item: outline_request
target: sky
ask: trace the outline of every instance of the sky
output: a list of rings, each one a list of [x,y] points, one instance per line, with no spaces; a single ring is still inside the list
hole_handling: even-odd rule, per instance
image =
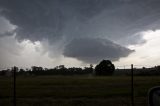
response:
[[[64,64],[67,67],[81,67],[88,66],[91,64],[95,65],[99,63],[102,59],[110,60],[114,63],[116,67],[121,66],[125,66],[132,64],[143,66],[151,66],[160,65],[160,41],[160,1],[158,0],[0,0],[0,68],[5,67],[10,67],[14,66],[23,67],[30,67],[35,65],[49,68]]]

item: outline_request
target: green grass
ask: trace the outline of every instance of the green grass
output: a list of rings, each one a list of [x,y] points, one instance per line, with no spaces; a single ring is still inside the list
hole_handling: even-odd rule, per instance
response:
[[[33,77],[18,77],[17,80],[17,90],[16,88],[17,96],[17,106],[130,106],[131,101],[130,99],[131,91],[130,86],[131,88],[131,82],[130,84],[131,78],[128,76],[115,76],[107,77],[109,76],[104,77],[72,76],[37,76]],[[146,106],[147,104],[147,95],[148,91],[151,87],[160,85],[160,77],[158,76],[149,76],[147,77],[136,77],[134,78],[135,102],[136,106]],[[12,106],[12,87],[13,89],[12,83],[12,79],[8,77],[0,77],[0,106]]]

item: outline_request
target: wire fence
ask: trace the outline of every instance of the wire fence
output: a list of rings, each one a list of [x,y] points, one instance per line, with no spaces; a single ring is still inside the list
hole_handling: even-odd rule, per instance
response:
[[[134,83],[134,74],[136,73],[136,69],[143,69],[144,67],[147,68],[152,68],[156,66],[142,65],[124,65],[122,66],[116,66],[116,71],[119,72],[123,72],[125,71],[130,75],[131,79],[131,102],[132,104],[130,105],[134,106],[134,86],[135,88]],[[24,67],[19,67],[20,68],[18,69],[18,67],[3,67],[4,68],[0,68],[0,70],[8,70],[8,72],[11,72],[10,77],[11,75],[12,86],[11,90],[12,89],[13,100],[12,98],[13,102],[13,106],[16,106],[17,105],[16,94],[16,84],[17,86],[16,81],[16,73],[20,70],[19,69],[31,69],[32,68]]]

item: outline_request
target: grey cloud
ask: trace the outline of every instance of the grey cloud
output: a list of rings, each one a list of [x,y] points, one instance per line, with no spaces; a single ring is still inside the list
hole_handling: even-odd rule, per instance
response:
[[[80,39],[75,39],[73,40],[67,45],[66,46],[63,54],[68,57],[78,58],[76,59],[83,61],[87,63],[96,63],[101,60],[104,59],[110,59],[115,61],[121,58],[121,57],[125,57],[129,55],[129,54],[133,52],[133,50],[130,50],[126,48],[114,43],[110,41],[105,39],[93,38],[78,38]]]
[[[44,38],[54,40],[64,35],[63,31],[66,27],[66,23],[75,19],[79,22],[85,21],[86,19],[90,18],[96,14],[105,7],[104,3],[102,3],[106,1],[102,0],[101,2],[97,2],[97,0],[92,0],[94,1],[88,0],[83,0],[85,1],[79,0],[68,0],[70,1],[62,0],[16,0],[12,1],[8,0],[1,0],[0,3],[0,7],[3,8],[1,12],[1,16],[2,15],[10,21],[10,22],[18,27],[16,30],[18,40],[19,39],[29,39],[33,41],[40,40]]]
[[[18,0],[12,1],[8,0],[4,0],[1,4],[3,9],[4,8],[5,8],[4,11],[1,12],[2,15],[7,18],[10,22],[18,27],[16,30],[18,40],[19,39],[30,39],[31,41],[35,41],[40,40],[44,38],[50,39],[54,40],[56,36],[57,37],[58,37],[61,31],[62,24],[64,24],[63,17],[61,11],[57,9],[57,4],[51,3],[54,5],[52,5],[47,2],[43,3],[42,1],[38,1],[32,0],[34,1]]]
[[[143,40],[143,34],[141,33],[137,33],[131,36],[127,36],[125,39],[123,38],[122,37],[123,40],[119,40],[119,43],[122,45],[138,45],[136,44],[141,45],[147,42],[144,38]]]
[[[16,27],[12,25],[11,25],[8,20],[7,20],[3,17],[0,16],[0,38],[2,36],[6,36],[6,35],[10,36],[11,35],[9,34],[14,35],[10,33],[14,33],[13,32],[12,30]]]
[[[62,36],[74,38],[77,38],[77,36],[99,36],[119,42],[119,38],[123,37],[124,38],[129,36],[140,31],[149,29],[153,28],[150,24],[154,23],[154,28],[159,28],[159,24],[154,22],[156,22],[159,20],[160,14],[160,9],[159,7],[160,1],[156,0],[99,0],[44,0],[13,0],[15,1],[7,0],[0,0],[1,15],[8,19],[11,23],[17,26],[16,32],[18,39],[30,39],[31,41],[35,41],[44,39],[48,39],[52,42],[58,40],[56,39],[61,39]]]
[[[157,6],[155,6],[155,4],[159,4],[160,6],[160,2],[156,2],[156,0],[151,0],[153,1],[148,0],[145,1],[141,0],[141,2],[134,0],[135,2],[119,5],[111,10],[104,10],[98,15],[94,17],[90,20],[91,25],[90,23],[89,27],[87,26],[89,29],[88,33],[96,35],[98,35],[117,42],[123,42],[130,37],[134,36],[135,33],[151,29],[156,29],[160,28],[158,23],[159,23],[160,12],[160,8]],[[139,42],[142,42],[144,40],[140,37],[137,37],[137,39],[131,39],[136,41],[133,41],[137,43]],[[141,40],[139,41],[137,42],[137,40]]]
[[[87,37],[85,41],[89,40],[91,44],[94,45],[93,42],[96,43],[95,45],[105,48],[109,47],[100,43],[101,40],[96,40],[92,38],[98,37],[102,39],[105,39],[111,40],[109,45],[110,51],[121,51],[120,54],[115,54],[113,57],[110,52],[108,55],[102,55],[98,57],[92,56],[93,61],[105,57],[110,56],[117,61],[121,56],[124,57],[131,53],[130,50],[118,45],[118,46],[112,42],[113,41],[121,45],[125,46],[129,44],[140,44],[145,42],[141,36],[136,36],[134,34],[145,30],[156,29],[160,28],[159,24],[160,24],[160,0],[0,0],[0,15],[6,18],[9,22],[18,27],[12,32],[16,32],[16,38],[20,40],[28,39],[32,41],[43,41],[45,38],[53,48],[49,46],[50,52],[58,51],[54,54],[61,54],[64,50],[64,55],[74,57],[86,61],[91,59],[87,53],[85,58],[78,55],[72,56],[70,49],[73,48],[69,46],[76,41],[80,41],[81,38]],[[82,49],[84,45],[80,45],[76,45],[81,48],[81,54],[87,51],[84,51]],[[132,40],[132,42],[128,42],[128,38]],[[97,54],[94,51],[93,55]],[[116,45],[116,50],[114,46],[112,45]],[[129,51],[123,53],[122,51]],[[64,46],[68,43],[68,46]],[[6,33],[2,35],[7,35]],[[90,47],[92,47],[89,43]]]
[[[23,50],[23,47],[17,43],[17,42],[14,38],[14,36],[8,36],[6,37],[1,37],[0,40],[0,67],[10,66],[14,66],[16,63],[17,59],[14,58],[17,57],[20,55],[21,50]]]
[[[13,31],[6,31],[2,33],[0,33],[0,37],[13,36],[14,36],[15,32]]]

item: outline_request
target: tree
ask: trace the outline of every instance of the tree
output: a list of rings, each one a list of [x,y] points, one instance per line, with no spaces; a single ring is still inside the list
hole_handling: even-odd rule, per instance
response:
[[[114,63],[113,65],[112,62],[109,60],[102,60],[95,68],[95,74],[98,75],[112,75],[115,69]]]

